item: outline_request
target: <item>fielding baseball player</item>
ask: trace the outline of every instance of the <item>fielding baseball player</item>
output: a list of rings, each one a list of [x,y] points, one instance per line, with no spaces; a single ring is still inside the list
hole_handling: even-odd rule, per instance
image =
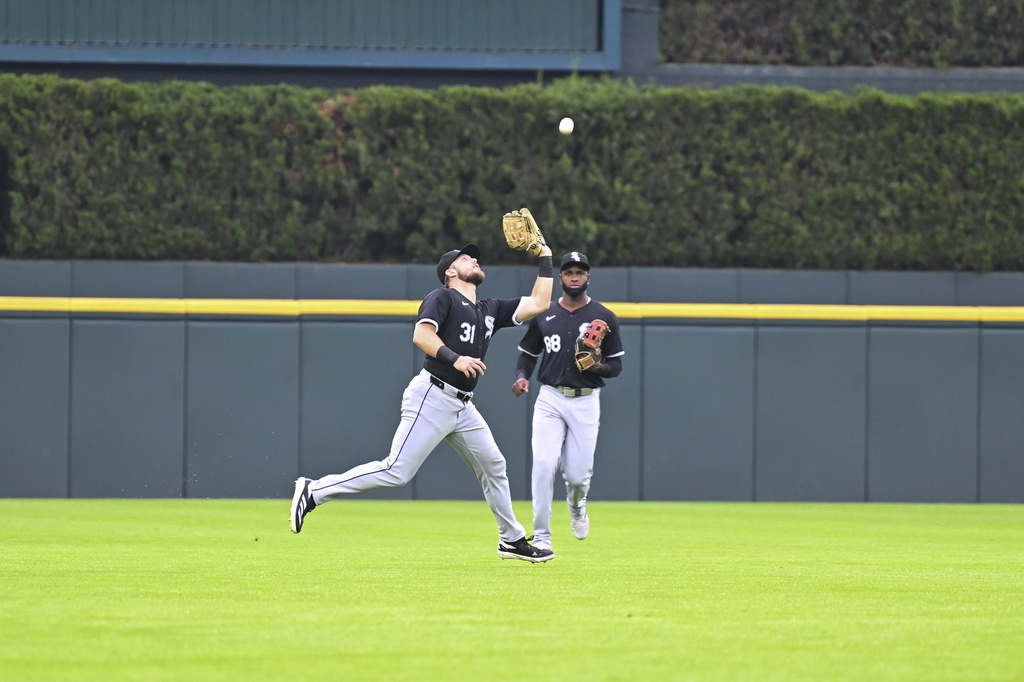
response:
[[[563,294],[548,310],[532,320],[520,344],[513,393],[518,396],[529,391],[529,380],[539,357],[541,362],[538,377],[541,386],[535,402],[532,429],[533,468],[532,481],[534,544],[537,548],[551,549],[551,515],[556,471],[562,468],[572,529],[576,539],[584,540],[590,531],[586,503],[592,476],[600,416],[599,395],[605,379],[620,375],[624,353],[617,316],[586,294],[590,278],[590,267],[585,254],[571,251],[561,259],[560,278]]]
[[[413,342],[426,353],[422,371],[411,380],[402,398],[401,419],[387,458],[357,466],[344,473],[313,480],[301,477],[296,480],[290,513],[291,531],[300,533],[307,513],[339,496],[376,488],[402,486],[409,482],[442,439],[448,442],[476,474],[499,528],[498,556],[542,563],[555,557],[551,549],[540,549],[527,542],[525,530],[514,516],[505,462],[489,428],[472,401],[473,390],[486,368],[483,361],[493,333],[502,328],[521,324],[549,308],[553,281],[551,252],[527,208],[504,215],[503,227],[508,245],[540,257],[540,272],[530,296],[510,299],[477,299],[477,288],[486,278],[478,262],[481,250],[474,243],[443,254],[437,266],[437,275],[443,286],[427,295],[421,304],[414,327]]]

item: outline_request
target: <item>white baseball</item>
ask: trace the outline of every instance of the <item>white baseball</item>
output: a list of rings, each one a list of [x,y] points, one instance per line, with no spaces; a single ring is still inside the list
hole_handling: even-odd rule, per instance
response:
[[[558,128],[560,133],[564,135],[568,135],[572,133],[574,128],[574,123],[572,119],[568,117],[563,117],[559,123]]]

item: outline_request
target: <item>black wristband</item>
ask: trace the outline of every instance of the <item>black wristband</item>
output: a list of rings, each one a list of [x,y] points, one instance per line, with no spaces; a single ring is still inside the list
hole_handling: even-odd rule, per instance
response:
[[[539,277],[553,277],[553,273],[552,256],[541,256],[539,259]]]
[[[436,358],[441,361],[453,365],[459,358],[461,356],[446,346],[442,346],[437,351],[435,355]]]

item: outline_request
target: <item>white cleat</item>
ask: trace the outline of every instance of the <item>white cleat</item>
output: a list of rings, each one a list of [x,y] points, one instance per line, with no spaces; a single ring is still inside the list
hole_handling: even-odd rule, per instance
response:
[[[570,504],[569,509],[571,520],[571,524],[574,535],[578,540],[583,540],[589,535],[589,518],[587,514],[585,504],[577,509]]]
[[[533,536],[526,539],[537,548],[551,550],[552,549],[551,544],[550,535],[544,535],[536,534]]]
[[[589,518],[584,511],[582,518],[577,519],[573,518],[571,522],[573,533],[578,540],[583,540],[588,536],[589,530]]]
[[[290,510],[290,526],[293,533],[297,533],[301,532],[305,516],[317,506],[309,490],[312,479],[299,477],[295,483],[295,487]]]

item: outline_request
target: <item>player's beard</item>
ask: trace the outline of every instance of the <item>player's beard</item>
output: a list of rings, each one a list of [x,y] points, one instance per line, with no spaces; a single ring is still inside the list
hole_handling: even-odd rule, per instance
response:
[[[573,299],[578,299],[583,296],[588,286],[589,282],[583,282],[578,288],[574,289],[570,288],[567,284],[563,282],[561,287],[566,295]]]
[[[458,278],[468,283],[478,286],[483,283],[485,276],[484,272],[481,270],[474,270],[464,275],[460,273]]]

